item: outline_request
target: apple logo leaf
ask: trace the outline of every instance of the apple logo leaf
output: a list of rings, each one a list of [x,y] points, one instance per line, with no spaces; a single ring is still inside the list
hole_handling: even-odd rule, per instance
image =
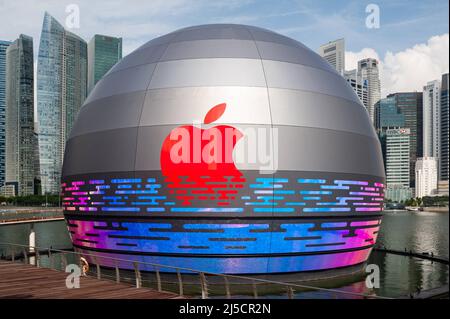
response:
[[[226,103],[221,103],[211,108],[207,113],[204,119],[204,124],[209,124],[215,121],[220,118],[225,111],[226,107]]]

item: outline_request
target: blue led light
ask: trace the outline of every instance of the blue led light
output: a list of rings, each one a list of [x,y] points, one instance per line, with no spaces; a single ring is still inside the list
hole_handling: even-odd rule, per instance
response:
[[[317,184],[323,184],[327,181],[323,179],[298,179],[297,182],[300,183]]]
[[[306,212],[345,212],[350,211],[350,208],[304,208],[303,211]]]
[[[300,194],[305,195],[330,195],[333,193],[330,191],[309,191],[304,190],[300,191]]]
[[[113,179],[112,178],[111,183],[115,184],[118,183],[140,183],[142,180],[139,178],[135,179]]]

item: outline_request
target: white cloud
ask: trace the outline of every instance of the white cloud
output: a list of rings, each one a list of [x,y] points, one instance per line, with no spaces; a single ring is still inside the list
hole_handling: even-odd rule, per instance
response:
[[[358,52],[346,52],[346,69],[350,70],[356,68],[358,60],[368,57],[377,58],[380,62],[380,67],[382,94],[383,97],[390,93],[409,91],[422,91],[423,86],[429,81],[441,78],[441,74],[449,72],[449,33],[432,37],[425,43],[415,45],[411,48],[398,52],[394,53],[390,51],[386,52],[383,59],[380,59],[378,54],[373,48],[365,48]]]

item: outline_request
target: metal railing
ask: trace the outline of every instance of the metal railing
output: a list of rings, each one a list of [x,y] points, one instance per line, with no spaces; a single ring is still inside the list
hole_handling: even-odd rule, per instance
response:
[[[283,282],[245,276],[215,273],[193,269],[111,257],[88,253],[82,253],[75,251],[50,248],[34,247],[18,244],[0,242],[0,252],[4,246],[0,259],[16,262],[22,260],[25,264],[29,263],[38,267],[56,269],[64,271],[69,263],[76,264],[83,268],[87,257],[95,267],[84,274],[99,279],[109,279],[121,283],[133,284],[137,288],[144,287],[143,282],[155,283],[158,291],[163,292],[163,284],[173,289],[166,290],[176,292],[181,296],[198,294],[204,299],[216,296],[226,298],[251,296],[255,298],[265,294],[272,294],[276,290],[276,296],[291,299],[297,298],[296,293],[308,291],[317,293],[312,298],[349,298],[392,299],[386,297],[313,286],[295,283]],[[154,282],[147,279],[149,275],[154,275],[156,280]],[[133,277],[121,276],[124,272]],[[217,286],[220,286],[221,293],[217,293]],[[42,261],[46,256],[46,263]],[[231,288],[235,288],[234,295]],[[164,282],[163,276],[167,277]]]

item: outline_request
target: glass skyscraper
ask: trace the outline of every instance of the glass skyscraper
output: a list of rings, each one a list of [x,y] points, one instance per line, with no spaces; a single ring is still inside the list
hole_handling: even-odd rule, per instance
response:
[[[396,107],[404,117],[404,128],[408,128],[410,132],[410,187],[415,187],[415,165],[417,158],[423,156],[423,132],[422,121],[423,109],[422,92],[401,92],[388,95],[388,98],[392,98],[395,102]]]
[[[440,128],[441,132],[440,147],[440,161],[441,167],[439,179],[449,181],[449,73],[447,73],[442,75],[441,86],[441,94],[440,101],[441,105],[440,109],[441,117],[441,124]]]
[[[87,43],[76,35],[65,30],[59,22],[46,12],[44,18],[39,48],[37,74],[37,92],[38,108],[40,170],[43,193],[59,193],[60,187],[60,176],[63,158],[65,143],[78,112],[87,94]]]
[[[36,193],[38,181],[35,157],[37,146],[37,141],[34,129],[34,94],[33,41],[31,37],[24,35],[19,35],[21,36],[8,47],[6,57],[7,80],[6,87],[6,184],[10,185],[14,185],[16,195],[30,195]]]
[[[410,186],[410,178],[409,174],[410,168],[410,161],[409,157],[410,151],[410,130],[407,128],[401,128],[397,129],[386,129],[386,136],[385,165],[386,173],[386,183],[387,185],[385,198],[398,202],[403,201],[412,197],[412,194]]]
[[[122,58],[122,38],[119,38],[96,34],[88,43],[88,92],[90,92],[98,81]]]
[[[6,163],[5,154],[6,150],[5,148],[6,130],[5,126],[6,96],[6,51],[11,42],[5,41],[0,40],[0,187],[4,184],[5,180],[5,161]]]

